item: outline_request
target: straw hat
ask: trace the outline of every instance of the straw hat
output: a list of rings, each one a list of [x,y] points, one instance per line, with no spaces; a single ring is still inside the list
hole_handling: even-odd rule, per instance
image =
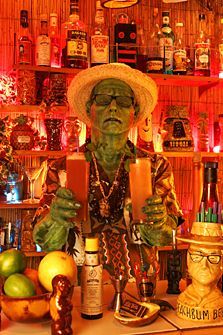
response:
[[[194,222],[192,226],[192,228],[190,234],[180,236],[176,236],[176,239],[181,241],[184,242],[199,245],[203,245],[207,247],[219,247],[223,248],[223,225],[219,223],[205,222]]]
[[[111,64],[99,65],[79,72],[73,79],[68,89],[67,97],[72,111],[78,119],[89,126],[91,125],[91,121],[86,112],[86,104],[90,97],[92,90],[96,84],[105,79],[115,78],[123,81],[130,86],[134,93],[137,102],[140,107],[139,112],[134,122],[134,126],[148,116],[150,116],[157,102],[158,93],[157,86],[153,79],[152,79],[145,74],[138,70],[133,69],[125,64],[117,63],[109,63]]]

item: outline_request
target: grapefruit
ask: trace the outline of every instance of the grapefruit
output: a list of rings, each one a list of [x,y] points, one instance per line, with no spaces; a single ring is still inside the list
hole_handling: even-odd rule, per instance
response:
[[[51,252],[50,252],[40,261],[38,269],[38,275],[39,281],[42,285],[47,291],[52,292],[52,280],[55,276],[60,274],[63,275],[67,276],[70,281],[72,285],[75,285],[77,280],[77,267],[75,262],[72,256],[69,255],[62,251],[53,251]]]
[[[22,251],[15,249],[8,249],[1,253],[0,254],[0,275],[6,277],[7,277],[14,273],[18,273],[23,272],[26,267],[27,260],[25,255]]]
[[[25,297],[23,298],[34,296],[36,292],[35,291],[35,287],[33,283],[29,278],[24,275],[20,273],[14,273],[7,278],[4,284],[4,291],[7,296],[14,297]]]

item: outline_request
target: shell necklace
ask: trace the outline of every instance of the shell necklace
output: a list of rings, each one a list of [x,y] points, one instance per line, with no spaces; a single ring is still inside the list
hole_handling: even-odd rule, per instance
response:
[[[117,170],[116,170],[113,182],[111,186],[107,195],[105,195],[104,189],[100,179],[97,163],[95,155],[93,152],[91,152],[94,165],[95,169],[96,177],[97,178],[96,185],[99,186],[101,193],[103,197],[99,202],[99,205],[100,209],[99,209],[101,217],[109,217],[110,215],[110,206],[108,200],[112,193],[115,187],[117,187],[119,184],[117,180],[122,163],[124,159],[125,153],[121,158],[120,163]]]

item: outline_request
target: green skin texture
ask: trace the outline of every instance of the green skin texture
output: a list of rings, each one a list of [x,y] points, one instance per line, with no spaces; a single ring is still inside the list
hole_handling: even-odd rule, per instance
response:
[[[119,165],[121,157],[127,142],[129,130],[133,127],[134,119],[139,111],[139,107],[136,103],[128,107],[120,107],[114,98],[109,105],[104,106],[98,105],[90,98],[86,105],[86,110],[92,122],[91,127],[91,141],[95,149],[94,153],[99,163],[103,168],[111,181],[114,180],[115,173]],[[61,248],[66,242],[68,234],[67,229],[72,228],[66,222],[67,218],[75,216],[75,212],[78,208],[78,203],[71,201],[69,205],[65,206],[64,202],[69,201],[62,193],[67,191],[63,189],[57,193],[49,212],[46,218],[42,219],[34,228],[34,241],[40,245],[45,250],[52,250],[56,248]],[[171,242],[172,230],[176,228],[177,218],[167,215],[166,208],[162,203],[162,199],[159,196],[155,195],[146,200],[147,206],[143,207],[143,212],[147,214],[147,221],[141,226],[141,235],[144,241],[151,245],[165,245]],[[131,88],[123,81],[116,79],[105,79],[98,83],[94,88],[91,97],[95,94],[105,94],[115,96],[128,96],[134,98],[134,94]],[[61,236],[54,237],[53,229],[58,229],[60,226]],[[49,236],[49,240],[45,243],[45,236]],[[64,222],[63,229],[60,225]],[[112,121],[107,119],[113,118]]]

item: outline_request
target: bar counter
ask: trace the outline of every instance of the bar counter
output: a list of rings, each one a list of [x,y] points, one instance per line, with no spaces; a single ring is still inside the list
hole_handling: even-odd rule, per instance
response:
[[[212,335],[222,335],[223,331],[223,320],[219,323],[208,323],[186,321],[176,316],[176,311],[171,310],[163,311],[154,322],[146,326],[134,328],[123,325],[113,318],[113,312],[108,310],[108,305],[112,300],[114,292],[112,285],[108,284],[104,284],[104,305],[103,318],[98,320],[85,320],[80,317],[80,287],[74,288],[73,303],[74,305],[72,317],[72,326],[74,335],[127,335],[149,335],[153,334],[162,335]],[[2,318],[1,335],[10,335],[29,334],[36,335],[51,335],[50,321],[45,321],[41,323],[24,324],[11,322],[2,314]],[[156,298],[163,299],[171,303],[175,308],[176,306],[177,295],[168,295],[165,293],[167,288],[167,281],[159,281],[157,284],[157,291]],[[136,288],[134,283],[128,283],[128,284],[125,290],[136,296]],[[183,290],[185,286],[185,282],[182,280],[179,287]],[[125,298],[129,298],[126,294]]]

